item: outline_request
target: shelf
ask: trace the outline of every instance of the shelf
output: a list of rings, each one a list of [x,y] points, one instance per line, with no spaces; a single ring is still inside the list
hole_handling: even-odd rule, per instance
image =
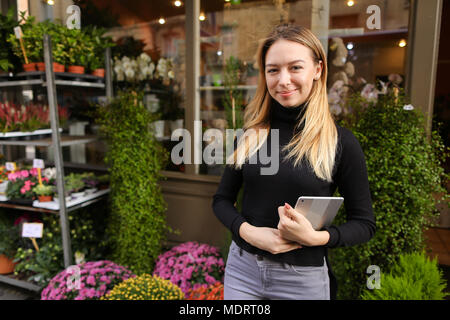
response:
[[[55,73],[55,84],[62,86],[88,87],[105,89],[105,84],[103,78],[91,75],[85,74],[61,73]],[[37,85],[46,86],[45,77],[45,72],[37,71],[32,72],[24,72],[16,74],[15,77],[10,77],[11,79],[24,78],[29,78],[25,79],[6,81],[0,81],[0,88],[3,87],[26,86]]]
[[[24,205],[20,205],[12,203],[6,202],[0,202],[0,207],[28,211],[32,211],[37,212],[58,214],[60,209],[59,202],[53,201],[40,203],[39,201],[35,200],[32,207]],[[100,190],[92,194],[73,199],[66,202],[66,207],[68,212],[76,210],[80,208],[85,207],[101,200],[104,196],[110,192],[110,189],[106,189],[104,190]],[[4,198],[0,201],[5,201],[6,198],[2,197]]]
[[[33,292],[40,293],[43,288],[33,283],[22,280],[15,279],[12,275],[0,275],[0,282],[8,284],[12,286],[17,287],[28,290]]]
[[[109,193],[111,189],[107,189],[103,190],[100,190],[92,194],[83,196],[72,200],[66,201],[66,207],[71,211],[75,210],[79,208],[87,206],[93,203],[98,201],[103,196]],[[56,211],[60,210],[59,202],[54,201],[46,202],[40,202],[36,199],[33,203],[33,207],[38,208]]]
[[[0,145],[21,146],[49,147],[53,146],[52,145],[52,138],[44,138],[46,139],[26,140],[15,141],[7,140],[0,140]],[[74,145],[85,144],[99,140],[97,136],[70,136],[61,136],[61,147],[71,146]]]
[[[223,86],[202,86],[198,89],[201,91],[216,91],[225,90],[225,87]],[[235,89],[242,90],[256,90],[257,86],[255,85],[239,85],[235,87],[237,88]]]
[[[39,135],[50,134],[52,133],[52,129],[40,129],[30,132],[24,132],[16,131],[12,132],[0,133],[0,138],[8,138],[21,137],[25,137]],[[61,128],[58,130],[61,132],[64,130]]]

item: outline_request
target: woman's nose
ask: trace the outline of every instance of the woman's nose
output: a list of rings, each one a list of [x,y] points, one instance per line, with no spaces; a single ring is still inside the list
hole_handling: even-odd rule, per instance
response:
[[[281,70],[279,74],[279,84],[282,85],[287,85],[291,84],[291,76],[288,70]]]

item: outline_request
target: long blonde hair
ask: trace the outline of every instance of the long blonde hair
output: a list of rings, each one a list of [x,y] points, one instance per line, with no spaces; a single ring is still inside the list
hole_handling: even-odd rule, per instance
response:
[[[325,52],[320,42],[314,34],[308,29],[300,26],[285,24],[276,27],[272,33],[260,43],[257,54],[257,62],[259,66],[259,77],[257,89],[254,97],[246,107],[244,113],[244,135],[239,139],[237,148],[227,160],[227,164],[232,164],[239,169],[245,161],[258,151],[266,139],[270,128],[270,110],[273,99],[268,92],[265,75],[265,60],[268,49],[276,40],[283,39],[299,43],[311,49],[315,63],[322,61],[322,71],[319,79],[313,81],[311,92],[307,100],[306,110],[296,124],[297,129],[304,121],[304,129],[298,131],[282,150],[287,152],[286,159],[293,159],[295,166],[299,165],[305,157],[318,178],[331,182],[336,153],[337,139],[337,129],[330,111],[328,103],[326,82],[327,78],[327,64]]]

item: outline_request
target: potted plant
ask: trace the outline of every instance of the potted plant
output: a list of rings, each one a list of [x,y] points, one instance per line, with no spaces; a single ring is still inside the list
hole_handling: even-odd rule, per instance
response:
[[[99,183],[99,182],[98,178],[93,174],[95,173],[85,173],[81,175],[82,181],[83,181],[86,188],[85,193],[87,194],[91,194],[97,191],[98,190],[97,187]]]
[[[69,175],[64,177],[65,183],[65,188],[71,196],[75,198],[80,197],[84,195],[84,192],[81,192],[82,189],[84,189],[85,185],[83,181],[82,177],[80,174],[70,173]]]
[[[0,274],[8,274],[13,272],[15,265],[13,261],[14,256],[17,249],[18,242],[20,239],[19,227],[14,225],[11,221],[2,215],[0,215],[0,235],[1,233],[0,242]]]
[[[38,182],[37,179],[37,172],[35,168],[31,170],[22,170],[12,173],[8,174],[9,183],[6,190],[6,194],[10,202],[26,205],[31,205],[33,200],[34,195],[32,189]]]
[[[39,184],[32,189],[32,190],[38,197],[39,202],[47,202],[52,201],[54,193],[54,186],[51,185]]]
[[[0,15],[0,42],[2,45],[0,48],[0,74],[2,70],[6,72],[12,69],[21,62],[14,54],[12,49],[12,45],[7,40],[11,34],[15,34],[13,33],[14,27],[18,26],[18,22],[14,18],[14,12],[13,7],[10,7],[6,15]]]
[[[84,31],[77,29],[65,29],[65,37],[68,62],[68,66],[67,71],[73,73],[84,74],[88,59],[87,56],[93,48],[92,43],[89,38]]]
[[[104,36],[106,29],[94,27],[86,31],[90,36],[93,48],[92,52],[88,53],[88,67],[91,71],[92,75],[98,76],[103,78],[105,74],[105,52],[106,48],[111,47],[115,45],[111,37],[106,37]]]

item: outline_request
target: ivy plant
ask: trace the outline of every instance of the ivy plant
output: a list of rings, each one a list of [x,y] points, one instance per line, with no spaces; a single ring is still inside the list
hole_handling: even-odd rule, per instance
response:
[[[160,172],[165,166],[168,159],[168,153],[156,139],[149,127],[150,123],[156,120],[143,104],[143,94],[129,91],[122,92],[105,107],[99,107],[98,123],[102,134],[107,142],[108,148],[105,160],[109,167],[111,196],[111,217],[108,223],[107,231],[112,251],[112,260],[119,264],[127,266],[134,272],[138,274],[152,271],[155,261],[162,250],[162,245],[166,237],[166,233],[171,230],[166,223],[166,214],[167,206],[163,198],[161,189],[158,183],[163,177]]]

